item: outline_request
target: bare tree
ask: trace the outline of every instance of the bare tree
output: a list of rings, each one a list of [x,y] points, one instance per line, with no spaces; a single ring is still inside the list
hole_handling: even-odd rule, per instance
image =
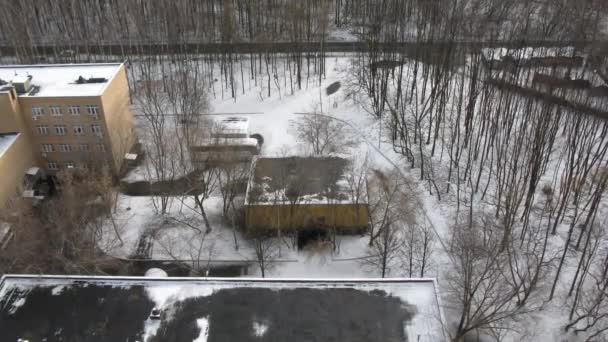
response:
[[[408,181],[403,178],[397,171],[393,171],[386,173],[380,170],[372,170],[372,175],[366,182],[366,191],[368,200],[370,218],[369,229],[369,245],[372,246],[375,239],[382,233],[382,229],[392,222],[398,222],[401,224],[412,224],[416,223],[417,209],[416,193],[405,194],[403,191]]]
[[[360,159],[357,155],[352,157],[344,173],[344,177],[346,178],[347,186],[347,191],[349,192],[349,196],[354,204],[367,203],[369,199],[366,189],[368,182],[369,165],[370,163],[368,152],[364,157]]]
[[[370,247],[363,261],[364,264],[371,266],[379,271],[382,278],[390,275],[392,271],[400,268],[401,264],[400,256],[403,249],[403,233],[402,229],[397,222],[391,222],[387,220],[386,224],[382,228],[379,234]]]
[[[253,247],[255,254],[255,260],[261,273],[262,277],[266,277],[267,273],[274,267],[279,256],[279,246],[278,248],[279,241],[275,238],[261,232],[253,232],[250,240],[253,245]]]
[[[67,169],[57,173],[58,195],[35,207],[26,199],[18,199],[9,211],[2,213],[2,220],[10,224],[15,234],[14,239],[3,253],[1,265],[3,272],[28,273],[103,274],[111,270],[120,272],[122,267],[118,261],[105,255],[99,247],[112,248],[108,244],[113,241],[117,244],[121,243],[120,235],[122,230],[119,226],[108,227],[107,217],[114,206],[113,197],[106,187],[109,182],[100,180],[104,178],[104,174],[91,170]],[[108,233],[117,239],[103,236]],[[109,178],[109,171],[105,173]]]
[[[175,219],[165,221],[154,233],[155,240],[162,250],[162,253],[167,255],[170,259],[188,266],[193,276],[204,276],[208,275],[213,259],[216,254],[215,240],[213,235],[197,228],[199,225],[196,221],[201,219],[196,216],[191,217],[173,218]]]
[[[408,277],[423,276],[429,265],[431,258],[433,246],[433,233],[427,225],[421,225],[417,222],[419,212],[417,194],[411,193],[406,195],[403,191],[408,181],[395,171],[388,173],[373,169],[373,175],[367,183],[367,195],[369,199],[370,223],[369,236],[369,251],[364,263],[370,264],[378,268],[383,278],[395,269],[404,270]]]
[[[233,233],[233,238],[235,249],[239,249],[237,234],[237,222],[239,215],[241,215],[245,198],[244,197],[247,185],[247,180],[250,170],[250,164],[237,161],[230,161],[219,163],[216,168],[217,187],[222,198],[222,211],[224,219],[229,221],[232,227]]]
[[[219,163],[216,167],[218,186],[222,200],[222,212],[225,218],[229,218],[230,211],[236,209],[235,204],[236,198],[240,195],[244,195],[246,187],[247,178],[250,170],[250,164],[245,162],[233,161]]]
[[[594,243],[593,249],[587,258],[586,267],[589,271],[583,276],[588,280],[579,282],[575,296],[572,301],[572,307],[570,313],[570,321],[565,328],[566,331],[572,331],[581,338],[585,338],[585,341],[600,341],[608,329],[608,262],[608,252],[605,247],[602,248],[600,243]]]
[[[428,224],[425,222],[421,223],[408,224],[404,225],[403,240],[404,245],[401,250],[401,263],[407,277],[424,277],[425,275],[432,266],[434,247],[434,233]]]
[[[137,112],[144,116],[145,122],[145,134],[141,136],[143,146],[146,153],[146,169],[149,181],[164,182],[170,183],[178,177],[180,158],[179,140],[173,133],[171,125],[172,120],[169,115],[174,114],[169,98],[168,94],[155,87],[143,87],[143,93],[136,97]],[[170,191],[159,192],[153,201],[156,210],[161,214],[166,214],[172,198]],[[156,69],[151,65],[141,64],[142,72],[149,82],[154,79]]]
[[[448,253],[453,261],[453,267],[447,277],[449,289],[451,294],[450,301],[457,307],[458,323],[452,337],[454,341],[463,341],[468,334],[481,331],[499,331],[503,329],[506,321],[529,311],[526,307],[518,305],[516,300],[518,291],[504,286],[509,267],[504,253],[500,251],[501,235],[493,218],[487,217],[482,217],[471,220],[466,219],[460,224],[453,227]]]
[[[293,122],[296,138],[303,146],[306,153],[312,155],[326,155],[342,153],[346,153],[350,147],[354,146],[355,144],[351,136],[351,132],[347,125],[341,122],[322,115],[312,114],[304,114]]]

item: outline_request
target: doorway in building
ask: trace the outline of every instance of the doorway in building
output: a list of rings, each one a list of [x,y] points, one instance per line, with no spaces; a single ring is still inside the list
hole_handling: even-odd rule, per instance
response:
[[[320,242],[329,241],[328,233],[326,229],[306,229],[298,231],[298,250],[302,250],[305,247],[311,244]]]

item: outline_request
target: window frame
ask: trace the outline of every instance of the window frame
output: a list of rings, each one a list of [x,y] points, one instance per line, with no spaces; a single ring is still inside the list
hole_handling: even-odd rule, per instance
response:
[[[31,109],[31,114],[33,119],[35,120],[40,117],[44,115],[44,108],[41,106],[32,106]]]
[[[67,126],[65,125],[54,125],[55,131],[55,135],[62,136],[66,136],[67,134]],[[60,133],[60,130],[63,131],[63,134]]]
[[[54,145],[52,144],[41,144],[41,152],[44,153],[51,153],[55,152]]]
[[[72,126],[73,130],[73,134],[79,136],[85,135],[86,134],[86,130],[84,126],[85,125],[79,124]],[[79,129],[79,131],[76,130]]]
[[[47,163],[47,168],[50,170],[59,170],[59,167],[57,163],[58,162],[50,161],[48,162]]]
[[[49,107],[50,116],[56,117],[60,116],[64,116],[63,115],[62,109],[60,105],[53,105]]]
[[[43,136],[48,136],[49,134],[49,126],[47,125],[39,125],[37,126],[36,126],[38,134],[38,135]],[[44,134],[43,132],[44,130]]]
[[[92,134],[101,137],[103,137],[103,129],[102,125],[98,124],[92,124],[91,126],[91,130]]]
[[[80,116],[81,114],[81,106],[77,105],[72,105],[68,106],[68,113],[72,116]],[[73,110],[76,109],[76,111]]]
[[[97,105],[86,105],[87,113],[90,116],[96,119],[100,118],[99,117],[99,106]]]
[[[63,143],[64,144],[58,144],[59,148],[58,149],[59,152],[64,153],[68,153],[73,152],[73,148],[71,144],[67,144]]]

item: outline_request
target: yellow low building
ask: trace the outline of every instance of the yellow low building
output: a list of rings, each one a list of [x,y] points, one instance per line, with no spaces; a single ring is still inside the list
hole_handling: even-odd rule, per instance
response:
[[[349,163],[346,159],[334,157],[291,157],[287,158],[258,158],[254,160],[246,197],[245,213],[247,230],[320,230],[335,229],[341,233],[361,232],[367,229],[369,220],[369,210],[363,190],[355,199],[344,174]]]
[[[304,203],[292,205],[288,203],[280,203],[282,204],[258,205],[252,205],[250,204],[246,206],[246,222],[248,229],[278,229],[289,230],[296,229],[300,230],[305,229],[331,229],[335,228],[341,232],[347,232],[352,233],[366,230],[368,225],[369,215],[367,204],[308,204]]]

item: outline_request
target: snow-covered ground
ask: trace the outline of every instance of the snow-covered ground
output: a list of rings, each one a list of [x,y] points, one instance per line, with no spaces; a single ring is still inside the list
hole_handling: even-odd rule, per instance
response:
[[[359,103],[365,101],[365,95],[360,93],[348,93],[345,85],[349,76],[347,70],[351,61],[349,57],[327,59],[327,75],[320,86],[311,81],[307,88],[295,91],[292,96],[286,89],[273,89],[272,96],[266,98],[266,90],[250,82],[245,85],[245,94],[239,93],[237,99],[210,98],[213,112],[239,116],[249,118],[250,133],[258,133],[264,137],[263,156],[287,156],[300,154],[301,150],[295,138],[293,122],[306,112],[321,112],[344,122],[352,129],[352,134],[360,138],[361,144],[352,149],[351,154],[355,159],[367,155],[372,168],[387,170],[396,169],[405,177],[416,179],[420,171],[409,167],[403,156],[396,153],[385,135],[384,125],[370,115]],[[188,225],[202,227],[202,222],[192,198],[173,198],[167,215],[161,217],[157,214],[150,197],[138,197],[120,196],[115,220],[121,231],[122,244],[118,243],[112,228],[108,228],[105,235],[106,249],[110,254],[125,258],[133,256],[137,250],[142,236],[148,235],[153,243],[150,252],[151,258],[166,260],[190,260],[196,257],[204,264],[209,259],[215,263],[247,261],[255,260],[254,250],[245,237],[221,217],[221,199],[216,193],[204,203],[213,228],[212,232],[204,237]],[[329,247],[297,251],[287,242],[281,242],[279,261],[266,271],[268,277],[325,278],[373,278],[379,276],[378,270],[370,267],[362,259],[368,251],[369,236],[343,236],[338,239],[339,249],[333,253]],[[450,261],[444,249],[449,232],[449,224],[454,212],[453,201],[447,200],[440,201],[429,192],[428,184],[424,183],[407,190],[417,194],[425,217],[431,225],[436,235],[435,251],[432,262],[433,268],[424,276],[437,277],[442,292],[442,280],[450,270]],[[558,298],[523,318],[518,327],[524,330],[511,334],[511,338],[522,340],[563,341],[575,341],[576,337],[566,336],[561,332],[567,320],[567,314],[563,308],[564,300]],[[330,96],[325,95],[325,87],[337,81],[343,82],[341,90]],[[139,167],[127,176],[129,180],[146,180],[146,172]],[[563,243],[563,234],[558,234],[550,239],[551,250],[558,250]],[[563,278],[568,278],[576,265],[566,264]],[[557,294],[565,293],[567,285],[565,281],[559,284]],[[250,267],[250,276],[261,276],[259,269]],[[390,277],[404,276],[403,271],[391,270]],[[220,94],[219,86],[216,82],[213,94]],[[568,225],[561,225],[557,231],[562,232]]]
[[[264,138],[262,156],[286,156],[297,155],[302,153],[294,134],[293,122],[306,113],[323,113],[345,121],[351,126],[353,135],[361,136],[362,143],[353,149],[352,154],[356,158],[368,154],[370,163],[374,168],[389,169],[402,164],[402,156],[395,153],[389,143],[379,142],[379,122],[371,117],[357,102],[364,100],[357,95],[347,94],[345,86],[350,58],[332,58],[327,60],[327,76],[320,85],[312,85],[291,95],[281,94],[275,90],[270,98],[260,98],[260,88],[252,85],[236,99],[211,99],[211,106],[214,113],[229,113],[226,117],[241,113],[264,113],[262,114],[238,114],[249,119],[249,132],[261,134]],[[124,244],[118,243],[111,229],[107,230],[106,241],[111,254],[122,257],[129,257],[136,251],[139,239],[143,233],[152,233],[158,242],[153,244],[151,255],[154,259],[173,260],[178,259],[189,260],[192,255],[188,255],[194,244],[202,243],[192,239],[196,232],[170,219],[156,215],[151,197],[133,197],[120,195],[116,219],[119,226],[125,227],[123,235]],[[362,267],[361,260],[342,260],[362,258],[366,253],[368,237],[340,236],[339,252],[294,251],[285,243],[281,244],[281,261],[270,272],[269,276],[310,277],[314,278],[331,277],[378,277],[377,271]],[[214,228],[211,234],[202,241],[204,259],[223,260],[254,260],[253,251],[238,231],[239,249],[235,249],[234,232],[229,223],[221,219],[221,198],[218,193],[204,203]],[[188,220],[198,220],[198,226],[202,221],[196,211],[193,198],[176,198],[172,200],[168,216]],[[445,232],[443,216],[434,214],[438,209],[433,197],[425,198],[431,218],[437,219],[438,229]],[[139,167],[126,177],[130,181],[146,179],[146,171]],[[327,96],[325,92],[326,87],[339,80],[343,85],[337,93]],[[396,273],[391,276],[403,276]],[[184,242],[189,247],[184,249]]]

